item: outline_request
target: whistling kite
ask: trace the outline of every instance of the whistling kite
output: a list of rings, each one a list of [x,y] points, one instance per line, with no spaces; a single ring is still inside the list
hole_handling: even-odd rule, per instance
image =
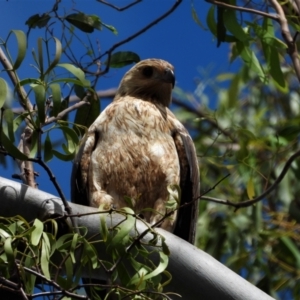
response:
[[[174,69],[172,65],[164,60],[154,59],[148,59],[139,62],[126,73],[122,80],[112,103],[104,110],[90,127],[82,143],[74,164],[72,175],[72,201],[79,204],[97,207],[103,203],[106,209],[112,205],[117,208],[128,206],[123,196],[131,197],[135,212],[141,215],[149,224],[154,224],[161,219],[166,212],[165,204],[169,197],[167,189],[168,185],[179,185],[181,189],[181,204],[196,200],[199,195],[199,175],[198,164],[195,149],[191,138],[187,131],[168,108],[171,102],[171,94],[175,82]],[[173,214],[170,218],[165,219],[161,227],[192,243],[195,237],[195,226],[198,213],[197,200],[190,205],[186,206]],[[153,210],[143,210],[149,207]]]

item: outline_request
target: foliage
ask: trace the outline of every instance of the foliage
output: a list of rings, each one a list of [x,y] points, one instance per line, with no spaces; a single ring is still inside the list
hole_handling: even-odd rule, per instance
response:
[[[237,72],[220,74],[215,78],[211,78],[204,91],[212,89],[218,102],[216,110],[212,110],[207,102],[209,96],[198,87],[194,96],[177,89],[178,97],[191,102],[174,101],[179,107],[176,113],[193,135],[200,159],[201,181],[203,197],[201,202],[197,245],[224,263],[270,295],[279,298],[286,292],[288,298],[297,298],[300,292],[299,287],[300,242],[299,237],[300,208],[299,199],[299,122],[300,106],[299,87],[300,73],[297,36],[299,28],[299,9],[291,2],[280,3],[276,0],[252,2],[240,0],[218,1],[206,0],[213,4],[207,15],[206,24],[219,47],[221,43],[230,43],[230,62],[239,61],[241,66]],[[87,128],[101,111],[100,100],[97,93],[98,81],[112,66],[117,68],[139,61],[139,56],[130,49],[120,52],[117,48],[140,35],[174,10],[179,1],[165,14],[131,36],[119,42],[106,51],[99,54],[90,40],[90,33],[107,29],[116,35],[117,29],[103,22],[99,16],[88,15],[83,12],[61,13],[60,1],[56,1],[51,10],[41,14],[35,14],[27,19],[28,33],[13,29],[9,36],[1,41],[0,48],[8,59],[0,78],[1,138],[1,153],[17,159],[25,175],[20,179],[35,188],[35,180],[32,162],[39,163],[45,168],[64,201],[64,196],[45,162],[55,158],[64,161],[72,160],[79,142]],[[23,280],[25,293],[32,293],[37,279],[57,289],[74,293],[79,286],[80,268],[73,274],[73,263],[78,260],[74,250],[83,249],[79,259],[82,264],[90,264],[91,269],[100,267],[109,272],[113,283],[120,278],[122,285],[110,285],[111,291],[122,296],[132,293],[133,288],[142,291],[154,290],[160,293],[165,282],[171,277],[165,270],[167,262],[167,248],[165,244],[157,252],[160,258],[159,265],[152,265],[148,250],[127,235],[133,230],[135,219],[130,208],[119,212],[127,217],[115,228],[105,226],[108,216],[100,213],[103,240],[96,242],[105,244],[112,257],[102,260],[97,258],[93,242],[86,239],[83,229],[56,239],[56,234],[44,230],[46,222],[56,226],[56,221],[35,221],[31,225],[21,218],[1,219],[0,269],[4,279],[10,278],[9,268],[15,270],[17,261],[19,276]],[[45,29],[45,37],[37,40],[37,48],[32,51],[32,59],[38,75],[34,78],[19,79],[18,71],[23,65],[24,58],[28,55],[27,36],[37,28]],[[6,101],[9,90],[8,78],[13,82],[14,92],[22,109],[18,111]],[[63,257],[60,263],[66,271],[62,276],[60,268],[49,260],[56,251]],[[131,261],[131,270],[137,275],[131,279],[124,267],[122,259],[126,256]],[[191,6],[193,20],[203,29],[204,27],[197,14],[197,2]],[[75,43],[83,48],[81,59],[75,56],[71,47]],[[15,38],[17,45],[17,55],[10,55],[10,40]],[[136,299],[150,296],[142,293],[135,295]],[[57,28],[61,29],[60,37],[53,35]],[[59,139],[53,132],[61,132]],[[136,260],[138,253],[143,260]],[[1,155],[0,163],[6,163]],[[170,199],[170,208],[175,205]],[[70,111],[77,112],[70,117]],[[124,251],[130,247],[130,254]],[[201,103],[195,108],[193,103]]]
[[[163,288],[171,279],[171,275],[165,270],[168,263],[168,250],[163,238],[150,228],[142,234],[136,233],[130,236],[130,232],[135,232],[136,219],[133,211],[127,207],[117,212],[124,216],[116,226],[109,223],[110,215],[117,211],[104,212],[100,213],[101,225],[99,231],[104,238],[99,240],[98,235],[88,239],[86,228],[80,228],[78,233],[70,232],[58,237],[58,228],[60,220],[49,219],[44,222],[36,219],[30,224],[19,216],[11,218],[0,218],[0,266],[1,280],[4,292],[15,290],[29,297],[36,297],[40,296],[49,297],[61,297],[65,299],[83,298],[77,294],[79,289],[86,286],[80,282],[83,268],[107,274],[110,283],[93,283],[87,284],[92,287],[92,299],[100,299],[96,291],[103,289],[107,290],[107,295],[117,295],[121,297],[130,297],[130,299],[164,299]],[[100,244],[104,244],[107,251],[103,258],[98,254],[96,248]],[[148,230],[154,238],[147,242],[143,238]],[[159,257],[157,266],[152,260],[155,256]],[[14,280],[20,283],[14,285]],[[153,246],[150,250],[149,246]]]
[[[195,135],[195,141],[200,159],[201,179],[202,190],[205,191],[229,173],[229,177],[203,198],[208,201],[201,201],[198,235],[198,245],[267,293],[277,298],[288,299],[299,297],[300,222],[299,195],[299,158],[299,118],[300,108],[299,81],[297,65],[291,53],[291,47],[286,39],[286,35],[280,36],[282,25],[281,20],[284,6],[289,4],[270,1],[270,5],[263,1],[256,2],[248,1],[207,1],[213,3],[207,15],[207,25],[218,43],[230,43],[230,61],[240,60],[238,72],[220,74],[215,78],[210,78],[209,85],[198,90],[203,92],[185,96],[192,103],[201,103],[197,109],[189,105],[189,113],[180,109],[177,113]],[[286,12],[289,34],[297,36],[298,21]],[[216,111],[209,108],[207,91],[213,89],[218,102]],[[252,9],[250,15],[246,9]],[[204,79],[198,81],[203,85]]]
[[[143,28],[133,35],[113,46],[102,54],[98,53],[89,36],[96,30],[109,29],[113,34],[117,34],[116,28],[103,22],[98,15],[88,15],[83,12],[66,13],[60,7],[60,1],[56,1],[51,10],[41,14],[34,14],[25,21],[28,28],[27,34],[20,30],[12,30],[6,39],[0,39],[0,60],[5,69],[1,72],[0,84],[1,132],[0,149],[2,154],[16,159],[19,164],[21,174],[17,177],[32,187],[36,187],[34,167],[33,163],[38,163],[45,169],[64,202],[66,213],[71,213],[62,190],[46,163],[54,158],[64,161],[73,160],[80,140],[90,125],[100,113],[100,101],[96,89],[98,79],[112,68],[119,68],[140,61],[139,55],[131,51],[117,51],[118,47],[141,34],[173,11],[180,2],[174,4],[169,11]],[[133,299],[168,299],[167,295],[163,294],[163,287],[171,280],[171,275],[165,270],[168,263],[168,248],[163,239],[151,227],[141,234],[137,232],[131,238],[129,232],[135,231],[136,216],[129,207],[117,212],[125,217],[118,225],[107,227],[106,222],[110,214],[101,214],[102,225],[100,231],[105,239],[91,241],[86,238],[86,230],[76,227],[76,220],[72,218],[73,232],[58,235],[57,230],[62,220],[47,219],[43,222],[37,219],[30,223],[19,217],[1,219],[0,248],[1,262],[1,282],[5,291],[17,291],[20,297],[25,299],[40,296],[70,298],[78,298],[77,293],[84,284],[80,283],[83,266],[92,270],[103,269],[109,281],[103,285],[98,282],[89,284],[93,299],[98,299],[97,290],[106,289],[107,297],[112,294]],[[37,77],[19,78],[18,71],[25,67],[23,61],[30,56],[37,73]],[[30,54],[27,39],[33,29],[45,29],[45,37],[36,41],[37,46]],[[14,93],[22,109],[16,109],[16,105],[7,101],[9,94],[9,78],[14,86]],[[98,243],[105,243],[109,257],[105,259],[99,258],[95,247]],[[150,230],[154,238],[150,242],[152,250],[147,249],[148,244],[142,238]],[[83,56],[79,59],[71,49],[79,45],[83,48]],[[170,207],[177,207],[176,199],[170,198]],[[16,54],[11,54],[12,42],[16,42]],[[158,257],[158,265],[151,261],[156,253]],[[48,223],[52,224],[54,232],[48,233]],[[53,32],[60,32],[60,36],[55,36]],[[71,99],[73,94],[76,99],[76,103]],[[5,164],[5,160],[1,159],[0,163]],[[70,116],[71,111],[77,112]],[[36,288],[40,289],[38,294]]]

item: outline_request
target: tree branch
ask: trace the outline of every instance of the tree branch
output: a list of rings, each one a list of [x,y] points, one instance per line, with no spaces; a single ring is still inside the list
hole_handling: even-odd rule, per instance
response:
[[[134,0],[134,2],[130,3],[129,4],[124,6],[125,7],[118,7],[114,5],[103,0],[97,0],[97,2],[99,2],[115,9],[119,11],[123,11],[141,2],[143,0]]]
[[[277,187],[284,177],[289,169],[294,160],[300,157],[300,150],[298,150],[288,159],[283,168],[283,169],[272,185],[260,195],[258,197],[241,202],[237,203],[227,200],[220,199],[212,197],[205,196],[201,196],[201,200],[205,200],[208,201],[222,204],[235,207],[237,209],[236,210],[242,207],[247,207],[252,205],[263,199],[268,195]]]
[[[60,120],[66,115],[70,112],[74,110],[79,109],[81,107],[86,105],[90,105],[90,103],[84,100],[82,100],[77,103],[69,107],[62,111],[55,117],[54,116],[47,119],[43,125],[48,125],[59,120]],[[76,99],[80,100],[79,98]]]
[[[278,15],[264,12],[250,8],[244,7],[228,4],[229,3],[213,0],[204,0],[207,2],[213,4],[217,6],[226,8],[238,11],[244,12],[251,13],[263,16],[264,17],[270,18],[276,21],[278,21],[279,17]]]
[[[26,161],[16,160],[20,170],[20,178],[22,182],[34,188],[37,188],[37,184],[35,180],[35,174],[32,162],[30,161]],[[29,158],[30,154],[32,143],[32,136],[33,130],[28,126],[26,126],[23,133],[21,135],[21,139],[17,148]]]
[[[169,262],[167,269],[172,275],[172,280],[168,285],[164,287],[164,292],[171,292],[179,294],[182,298],[172,296],[172,299],[184,299],[195,300],[199,299],[199,294],[204,299],[241,300],[269,300],[274,299],[263,292],[219,262],[209,255],[197,248],[172,234],[161,229],[154,229],[161,234],[165,239],[170,251]],[[50,202],[55,202],[57,206],[62,206],[61,200],[52,195],[0,177],[0,185],[1,215],[5,217],[20,215],[30,221],[40,214],[49,215],[45,203]],[[78,226],[88,229],[86,239],[93,241],[101,239],[99,229],[101,225],[99,216],[95,215],[91,215],[78,218]],[[88,277],[98,279],[105,279],[105,273],[102,268],[93,269],[83,268],[83,277]],[[98,208],[87,207],[70,203],[73,213],[79,215],[83,213],[97,212]],[[124,216],[117,214],[112,214],[107,220],[107,228],[112,228],[124,220]],[[134,230],[130,233],[134,238],[137,234],[141,234],[149,228],[141,222],[137,221]],[[106,247],[105,243],[93,243],[94,247],[101,257],[105,259]],[[145,243],[153,242],[153,236],[150,232],[144,238]],[[153,263],[157,264],[159,259],[158,255],[150,256]],[[161,246],[159,238],[153,248],[149,247],[149,251]],[[57,266],[60,262],[54,262]],[[97,236],[95,240],[91,238]]]
[[[127,38],[120,42],[113,45],[111,48],[94,60],[92,64],[101,59],[103,56],[108,55],[107,63],[106,67],[104,71],[100,72],[99,76],[100,75],[106,74],[109,70],[110,66],[110,60],[112,52],[117,48],[127,43],[145,32],[158,23],[164,19],[169,15],[181,4],[182,0],[176,0],[176,1],[172,7],[165,13],[158,18],[153,21],[143,28]]]
[[[277,20],[279,23],[281,28],[281,32],[282,36],[288,47],[288,53],[293,63],[296,75],[299,81],[300,81],[300,61],[296,43],[295,42],[290,32],[287,19],[286,18],[284,11],[281,5],[275,0],[269,0],[269,1],[275,10],[278,14],[278,20]]]
[[[13,67],[6,56],[1,47],[0,48],[0,61],[11,80],[13,84],[14,88],[15,87],[19,97],[19,101],[22,107],[26,110],[31,111],[33,110],[33,106],[28,98],[28,96],[25,90],[22,86],[19,86],[19,80],[13,70]]]

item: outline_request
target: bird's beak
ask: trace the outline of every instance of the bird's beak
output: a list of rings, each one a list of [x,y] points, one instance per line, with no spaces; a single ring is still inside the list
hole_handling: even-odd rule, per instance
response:
[[[164,81],[172,84],[172,88],[174,88],[175,82],[175,77],[174,73],[171,69],[167,68],[166,67],[164,74],[162,78],[163,80]]]

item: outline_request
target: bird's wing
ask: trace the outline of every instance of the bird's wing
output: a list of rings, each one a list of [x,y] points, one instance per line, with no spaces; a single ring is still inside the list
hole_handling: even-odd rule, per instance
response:
[[[97,142],[96,133],[91,130],[84,138],[74,161],[73,166],[71,178],[71,201],[77,204],[88,206],[90,205],[88,197],[89,170],[91,155],[94,149]]]
[[[179,209],[174,234],[191,243],[194,244],[198,214],[198,207],[200,192],[200,179],[198,163],[196,152],[192,139],[187,131],[180,122],[176,120],[175,127],[173,130],[173,136],[179,158],[180,166],[180,177],[181,199],[181,205],[188,203],[192,203]]]

